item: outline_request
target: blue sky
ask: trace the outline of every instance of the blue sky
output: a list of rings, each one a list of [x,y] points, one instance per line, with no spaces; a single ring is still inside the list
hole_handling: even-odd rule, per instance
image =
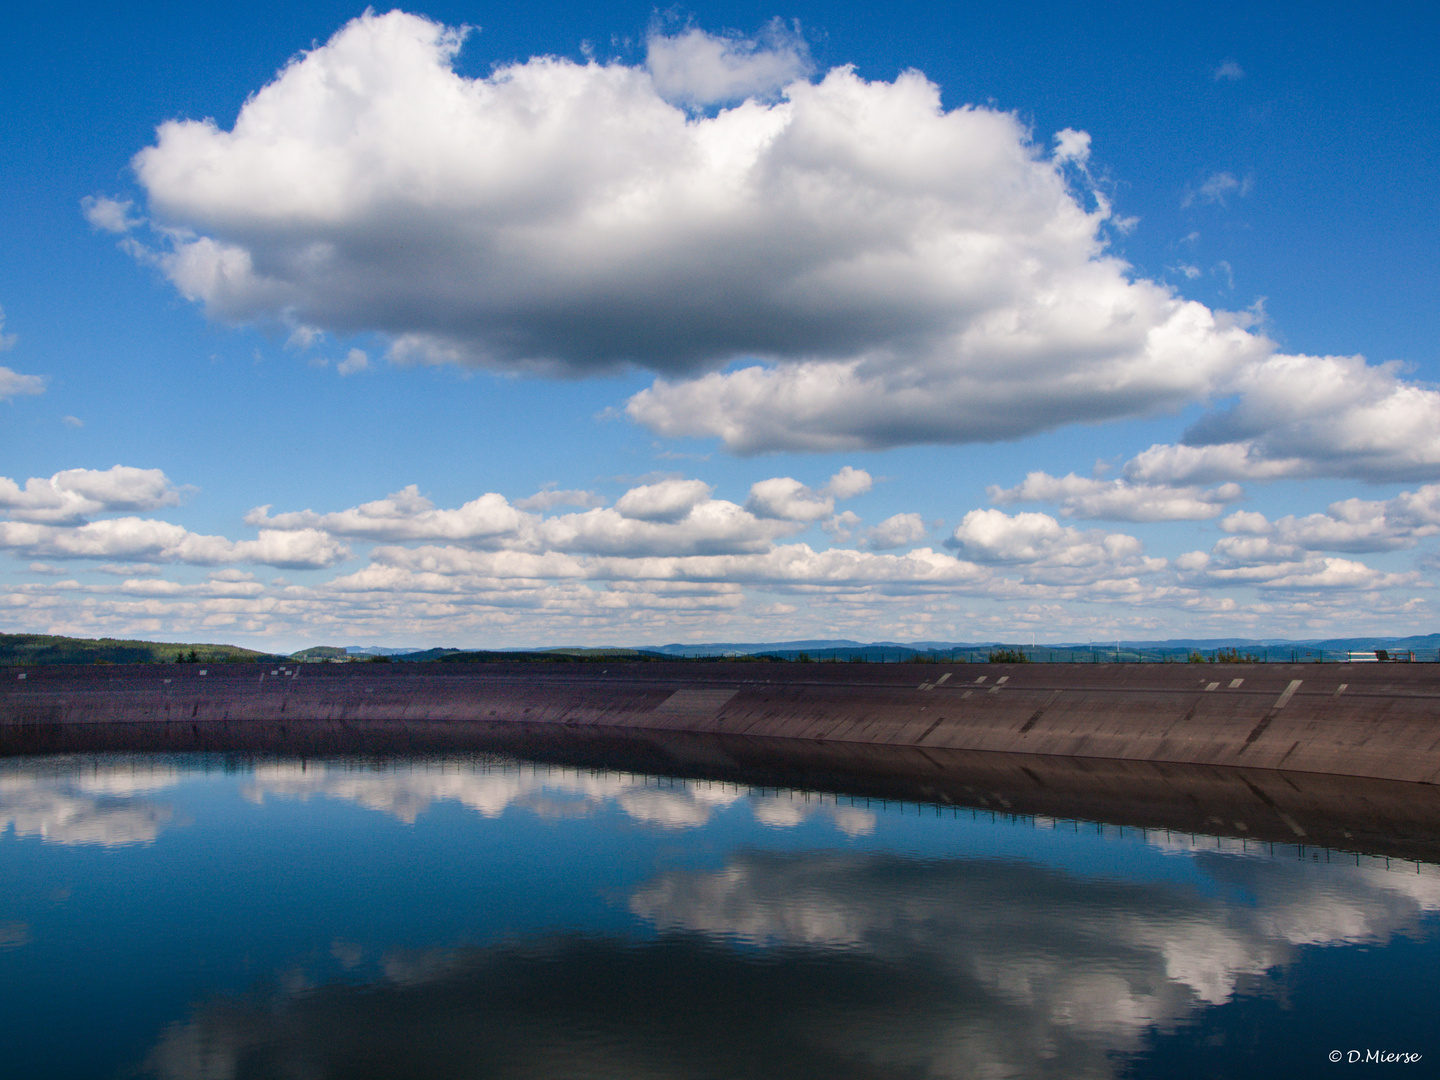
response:
[[[1,202],[0,555],[6,631],[233,641],[275,648],[367,642],[501,646],[800,638],[1071,641],[1225,635],[1298,637],[1431,631],[1440,516],[1440,393],[1436,393],[1440,135],[1434,14],[1418,5],[1273,5],[894,7],[699,5],[688,7],[442,4],[368,15],[350,4],[256,4],[221,13],[184,5],[39,5],[11,17],[0,50]]]

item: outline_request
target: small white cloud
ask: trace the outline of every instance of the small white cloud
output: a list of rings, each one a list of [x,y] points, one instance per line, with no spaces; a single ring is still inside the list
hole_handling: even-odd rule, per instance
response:
[[[1220,522],[1220,528],[1229,533],[1241,533],[1253,535],[1265,535],[1271,531],[1270,523],[1263,513],[1252,511],[1235,511]]]
[[[45,391],[45,379],[41,376],[20,374],[7,367],[0,366],[0,402],[21,395],[38,395]]]
[[[369,368],[369,359],[366,353],[358,348],[352,348],[344,360],[338,362],[336,370],[339,375],[346,376]]]
[[[1187,192],[1182,204],[1188,207],[1198,200],[1207,204],[1225,206],[1231,194],[1248,195],[1253,185],[1253,179],[1249,177],[1241,180],[1229,171],[1221,171],[1213,174],[1200,184],[1198,188]]]
[[[1267,536],[1230,535],[1217,542],[1211,554],[1192,552],[1175,560],[1183,578],[1193,584],[1207,586],[1246,586],[1275,591],[1355,591],[1414,586],[1421,581],[1418,573],[1396,574],[1379,571],[1355,560],[1311,555],[1301,546],[1282,542]]]
[[[105,563],[92,567],[95,571],[109,575],[125,578],[139,577],[159,575],[162,571],[155,565],[131,563],[127,564]]]
[[[31,562],[27,568],[29,572],[39,574],[50,576],[63,576],[70,572],[66,569],[41,562]]]
[[[231,583],[247,583],[257,581],[256,574],[231,568],[206,574],[207,580],[212,581]]]
[[[1214,81],[1239,81],[1245,77],[1245,73],[1238,63],[1231,59],[1224,62],[1215,70],[1212,77]]]
[[[868,492],[873,487],[873,478],[866,470],[845,466],[830,478],[826,485],[821,489],[822,493],[838,500],[846,500]]]
[[[271,517],[268,506],[257,507],[245,515],[244,523],[264,529],[293,530],[321,530],[329,534],[367,540],[400,541],[423,539],[481,542],[519,533],[528,519],[501,495],[488,493],[454,510],[440,510],[412,484],[384,498],[336,513],[320,514],[310,510],[284,513]]]
[[[4,334],[5,314],[3,308],[0,308],[0,351],[8,350],[14,347],[17,339],[16,335],[12,333],[8,335]]]
[[[1078,165],[1083,165],[1088,162],[1091,148],[1091,136],[1086,132],[1065,128],[1056,134],[1054,138],[1056,146],[1053,156],[1056,162],[1073,162]]]
[[[119,200],[104,196],[87,196],[81,199],[82,211],[87,221],[96,229],[116,234],[126,234],[145,221],[140,217],[132,217],[133,202],[129,200]]]
[[[1165,567],[1165,561],[1143,559],[1141,541],[1127,534],[1085,531],[1062,525],[1049,515],[1037,513],[1006,514],[997,510],[975,510],[968,512],[945,545],[957,549],[974,562],[1013,565],[1032,576],[1053,580],[1092,581],[1116,575],[1154,572]]]
[[[696,107],[732,102],[753,97],[772,98],[789,84],[810,74],[813,68],[805,40],[795,31],[776,18],[756,37],[711,34],[694,27],[673,37],[653,30],[648,39],[646,64],[659,94],[666,100]]]
[[[834,474],[818,492],[790,477],[775,478],[759,481],[752,485],[745,509],[759,517],[798,522],[813,522],[832,517],[836,500],[849,499],[869,491],[873,485],[873,479],[867,471],[846,466]]]
[[[834,510],[834,498],[814,491],[794,478],[783,477],[758,481],[752,485],[745,505],[747,510],[758,517],[797,522],[814,522],[830,517]]]
[[[844,543],[849,541],[854,532],[863,520],[852,511],[846,510],[836,515],[821,525],[823,531],[837,543]]]
[[[674,523],[686,518],[697,505],[709,499],[711,486],[699,480],[669,479],[656,484],[639,486],[626,492],[615,504],[615,510],[623,517],[641,521]]]
[[[309,348],[324,337],[324,332],[314,327],[306,325],[298,325],[293,328],[286,342],[287,347],[303,351]],[[322,365],[326,362],[322,360]]]
[[[1292,551],[1341,551],[1354,553],[1377,552],[1413,547],[1419,540],[1440,534],[1440,485],[1427,485],[1413,492],[1407,491],[1390,500],[1379,501],[1354,498],[1333,503],[1326,512],[1301,516],[1289,515],[1271,522],[1262,513],[1238,512],[1228,516],[1219,523],[1227,533],[1269,538]]]
[[[1057,477],[1038,471],[1029,473],[1022,484],[1010,489],[990,486],[987,493],[992,502],[1003,505],[1026,502],[1055,502],[1060,504],[1063,515],[1082,518],[1142,522],[1169,521],[1199,521],[1218,517],[1228,505],[1244,497],[1244,491],[1232,482],[1207,491],[1194,486],[1179,487],[1161,484],[1133,483],[1123,479],[1110,480],[1082,477],[1072,473],[1064,477]]]
[[[85,427],[84,421],[79,418],[72,415],[67,415],[62,418],[62,423],[71,428],[77,429]]]
[[[864,546],[872,550],[883,550],[904,547],[917,543],[928,535],[928,530],[920,514],[916,513],[901,513],[892,516],[874,527],[865,531],[863,538]]]

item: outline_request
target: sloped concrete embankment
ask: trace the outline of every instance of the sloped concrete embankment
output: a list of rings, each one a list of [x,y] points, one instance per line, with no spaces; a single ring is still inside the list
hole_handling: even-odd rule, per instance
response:
[[[604,666],[586,664],[320,665],[258,670],[246,665],[10,669],[0,675],[0,753],[37,752],[116,725],[159,723],[213,733],[232,725],[272,724],[284,740],[319,725],[519,723],[567,729],[667,732],[935,750],[1002,752],[1067,758],[1225,766],[1436,784],[1440,779],[1440,665],[932,665],[659,663]]]

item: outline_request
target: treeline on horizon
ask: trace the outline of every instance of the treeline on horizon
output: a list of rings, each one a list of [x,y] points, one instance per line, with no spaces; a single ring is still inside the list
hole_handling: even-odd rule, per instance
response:
[[[84,639],[52,635],[0,634],[0,665],[9,666],[61,664],[129,664],[152,663],[228,663],[285,661],[286,657],[230,645],[207,643],[166,643],[110,638]]]

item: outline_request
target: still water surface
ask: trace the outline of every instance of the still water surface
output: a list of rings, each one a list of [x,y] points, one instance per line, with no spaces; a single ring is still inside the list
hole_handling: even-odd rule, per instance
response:
[[[0,761],[0,1073],[32,1078],[467,1077],[728,1078],[1336,1076],[1359,1070],[1435,1076],[1440,871],[1435,866],[1231,840],[715,783],[534,765],[498,758],[300,762],[172,755]],[[1412,1065],[1329,1064],[1330,1051],[1423,1053]]]

